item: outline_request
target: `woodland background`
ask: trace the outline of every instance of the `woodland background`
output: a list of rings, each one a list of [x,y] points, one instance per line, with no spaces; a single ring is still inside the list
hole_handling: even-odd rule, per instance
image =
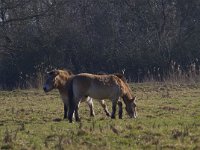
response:
[[[175,81],[179,80],[196,82],[200,81],[199,73],[200,57],[200,0],[94,0],[10,0],[0,0],[0,89],[8,89],[17,88],[40,87],[44,79],[44,73],[53,68],[64,68],[71,69],[74,73],[85,72],[89,72],[94,73],[103,72],[107,73],[120,72],[125,69],[125,75],[129,81],[135,82],[152,81]]]

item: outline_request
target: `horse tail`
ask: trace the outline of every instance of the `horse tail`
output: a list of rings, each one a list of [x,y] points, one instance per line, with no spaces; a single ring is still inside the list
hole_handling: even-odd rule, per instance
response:
[[[123,82],[127,83],[127,81],[124,75],[119,73],[114,73],[114,75],[121,79]]]

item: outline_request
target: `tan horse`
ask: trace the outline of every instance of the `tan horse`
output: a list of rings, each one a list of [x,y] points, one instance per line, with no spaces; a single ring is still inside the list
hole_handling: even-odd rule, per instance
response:
[[[74,110],[75,112],[76,118],[79,118],[78,111],[78,105],[81,100],[85,97],[89,96],[95,99],[108,99],[112,100],[112,113],[111,118],[115,118],[116,107],[117,103],[119,107],[119,118],[122,118],[122,103],[120,99],[120,97],[122,98],[126,106],[126,110],[131,118],[136,118],[136,110],[135,97],[132,96],[131,92],[132,92],[128,84],[121,79],[115,75],[97,75],[85,73],[84,73],[73,76],[69,81],[70,81],[68,86],[69,90],[69,107],[68,118],[71,123],[72,121],[72,117]]]
[[[73,76],[73,73],[71,71],[67,70],[53,70],[49,72],[48,71],[48,76],[43,88],[45,92],[48,92],[54,89],[58,89],[64,104],[64,118],[67,118],[68,104],[68,88],[67,84],[69,79]],[[93,101],[91,97],[85,97],[81,100],[84,101],[86,101],[90,109],[90,116],[94,116]],[[104,100],[100,100],[100,103],[104,110],[107,116],[110,116],[110,114]]]

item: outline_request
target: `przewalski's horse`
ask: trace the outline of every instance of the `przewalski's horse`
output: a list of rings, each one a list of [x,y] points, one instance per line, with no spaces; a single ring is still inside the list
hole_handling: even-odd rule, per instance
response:
[[[118,103],[119,111],[119,117],[121,120],[122,116],[122,103],[120,99],[120,97],[122,98],[126,106],[126,110],[131,118],[136,118],[136,107],[135,100],[136,98],[132,96],[131,92],[132,92],[127,83],[121,79],[119,75],[97,75],[86,73],[81,73],[83,74],[79,74],[72,77],[69,83],[69,102],[69,107],[68,118],[71,123],[72,121],[72,117],[74,110],[75,112],[75,118],[79,118],[78,109],[78,105],[82,98],[87,97],[87,96],[91,97],[95,99],[110,99],[112,102],[112,113],[111,118],[115,118],[116,106]]]
[[[58,89],[61,96],[62,100],[64,104],[64,118],[67,118],[68,104],[69,103],[68,100],[68,84],[67,84],[72,76],[73,76],[73,73],[71,71],[67,70],[53,70],[47,73],[48,76],[43,88],[45,92],[48,92],[54,89]],[[86,101],[90,109],[90,116],[94,116],[95,114],[94,115],[93,101],[91,97],[85,97],[81,100],[84,101]],[[107,116],[110,116],[110,114],[108,110],[107,106],[104,101],[105,100],[101,100],[100,103],[104,110]]]

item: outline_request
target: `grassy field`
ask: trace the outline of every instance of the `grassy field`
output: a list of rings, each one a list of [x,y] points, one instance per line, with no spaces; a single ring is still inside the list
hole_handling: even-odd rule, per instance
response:
[[[80,112],[81,122],[69,124],[67,120],[63,120],[63,105],[60,99],[59,93],[55,90],[48,94],[46,94],[41,90],[26,90],[4,91],[0,91],[0,145],[1,149],[72,149],[76,150],[79,149],[83,150],[90,149],[100,150],[113,149],[182,149],[200,149],[200,86],[194,85],[176,85],[152,83],[151,84],[145,83],[147,84],[132,84],[133,93],[137,95],[138,117],[137,119],[129,119],[124,110],[124,117],[121,121],[120,119],[112,120],[106,116],[98,102],[94,100],[96,117],[94,118],[89,117],[89,109],[85,102],[80,105]],[[107,101],[110,111],[111,109],[111,102]]]

